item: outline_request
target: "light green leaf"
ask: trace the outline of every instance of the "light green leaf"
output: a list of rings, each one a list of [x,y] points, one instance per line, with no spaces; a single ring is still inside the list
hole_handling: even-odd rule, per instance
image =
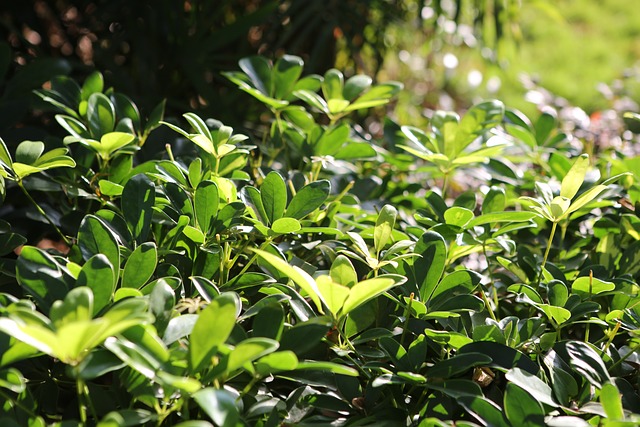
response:
[[[202,181],[197,186],[194,197],[194,208],[198,226],[200,230],[206,235],[210,233],[212,224],[217,215],[219,203],[219,193],[217,185],[211,181]]]
[[[584,181],[589,165],[589,156],[586,154],[582,154],[574,163],[562,181],[560,195],[569,199],[572,199],[577,193]]]
[[[605,292],[611,291],[615,289],[615,284],[612,282],[605,281],[595,278],[591,278],[587,276],[577,278],[572,285],[572,291],[584,295],[596,295]]]
[[[209,416],[216,426],[223,427],[235,427],[239,420],[239,415],[238,406],[236,403],[236,397],[230,392],[224,389],[205,388],[193,394],[193,398],[203,411]]]
[[[284,179],[282,177],[279,173],[272,171],[265,178],[260,188],[260,193],[263,205],[270,224],[283,216],[287,203],[287,191]],[[292,215],[288,215],[287,216],[292,217]]]
[[[331,190],[330,182],[326,180],[319,180],[309,184],[300,189],[292,199],[284,214],[287,217],[301,219],[321,206],[325,202],[329,195]]]
[[[325,303],[331,314],[332,314],[335,319],[343,306],[349,295],[349,288],[333,281],[331,277],[322,275],[318,277],[316,281],[317,287],[322,296]]]
[[[296,284],[305,292],[306,292],[315,304],[319,312],[323,315],[323,299],[314,279],[308,274],[308,273],[296,266],[292,266],[277,256],[265,251],[254,249],[251,250],[257,254],[280,272],[291,279]]]
[[[199,317],[194,326],[190,336],[189,353],[189,360],[190,372],[194,374],[200,371],[210,357],[214,355],[218,347],[226,341],[233,329],[238,312],[241,305],[240,300],[237,294],[230,292],[226,292],[213,299],[209,305],[200,313]]]
[[[277,234],[285,234],[294,233],[300,230],[301,226],[300,222],[296,219],[287,217],[283,217],[278,219],[274,221],[271,227],[271,231]]]
[[[406,281],[405,277],[397,275],[386,274],[388,275],[381,275],[375,278],[362,281],[353,286],[349,291],[349,295],[344,303],[342,310],[341,315],[345,315],[361,305],[394,287],[400,285]]]
[[[385,205],[381,210],[378,216],[374,230],[374,247],[377,254],[384,248],[392,236],[392,232],[395,224],[397,213],[397,209],[390,205]]]

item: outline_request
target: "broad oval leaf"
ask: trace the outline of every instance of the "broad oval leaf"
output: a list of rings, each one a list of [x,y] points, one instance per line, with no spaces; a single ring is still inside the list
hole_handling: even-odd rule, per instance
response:
[[[151,226],[151,222],[155,200],[155,186],[145,174],[137,174],[128,181],[124,187],[121,200],[123,215],[128,224],[133,236],[139,244],[146,240]]]
[[[145,285],[152,276],[156,268],[158,258],[156,245],[152,242],[145,242],[137,247],[128,258],[124,268],[122,279],[122,286],[140,289]]]
[[[289,204],[284,215],[292,218],[301,219],[321,206],[325,202],[329,195],[331,190],[331,185],[329,181],[325,180],[320,180],[308,184],[298,191]]]
[[[190,372],[194,374],[200,371],[207,362],[207,359],[214,355],[218,347],[226,341],[232,330],[241,305],[238,295],[232,292],[225,292],[213,299],[209,305],[200,313],[199,317],[194,326],[190,336],[189,351],[189,362]]]
[[[265,178],[260,188],[260,196],[270,225],[275,221],[283,216],[287,203],[288,196],[285,181],[279,173],[272,171]],[[292,215],[286,215],[290,217]]]

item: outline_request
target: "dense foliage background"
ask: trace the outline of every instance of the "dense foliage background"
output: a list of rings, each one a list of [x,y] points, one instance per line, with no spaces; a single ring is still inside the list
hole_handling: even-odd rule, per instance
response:
[[[483,0],[101,1],[37,1],[3,3],[0,20],[0,424],[9,426],[142,425],[218,426],[338,425],[631,426],[640,423],[640,218],[639,111],[632,8],[620,2]]]

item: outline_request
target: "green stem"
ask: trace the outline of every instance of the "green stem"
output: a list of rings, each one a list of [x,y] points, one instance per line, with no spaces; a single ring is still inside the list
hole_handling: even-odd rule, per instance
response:
[[[635,346],[631,348],[629,352],[613,363],[609,369],[610,372],[612,370],[632,355],[637,353],[636,352],[640,350],[640,342],[635,344]]]
[[[66,237],[53,221],[31,196],[24,186],[21,180],[18,181],[18,185],[26,196],[30,201],[34,205],[38,211],[54,228],[59,235],[68,246],[72,245],[71,241]]]
[[[255,253],[252,257],[248,262],[238,274],[238,276],[240,276],[247,272],[250,266],[254,263],[258,256],[258,255],[259,254]],[[272,240],[271,236],[265,240],[265,242],[260,246],[259,250],[265,250],[271,242]]]
[[[491,304],[486,295],[484,290],[481,287],[480,292],[481,296],[483,300],[491,318],[496,322],[498,322],[498,320],[491,306]]]
[[[541,282],[544,270],[549,254],[553,241],[557,226],[557,222],[553,222],[547,247],[544,254],[543,261],[541,265],[540,271],[537,282],[537,286],[539,286]]]
[[[415,296],[413,292],[409,295],[409,300],[407,306],[405,310],[405,320],[404,322],[402,334],[400,340],[400,344],[403,345],[404,341],[408,328],[409,321],[411,312],[411,307]]]
[[[0,390],[0,400],[4,402],[11,402],[10,405],[13,405],[26,413],[32,418],[36,418],[37,414],[32,411],[31,409],[26,406],[25,406],[17,400],[14,400],[7,394],[1,389]]]
[[[77,378],[76,383],[77,390],[78,406],[80,418],[82,425],[86,425],[87,421],[87,409],[85,405],[84,390],[84,382],[81,378]]]

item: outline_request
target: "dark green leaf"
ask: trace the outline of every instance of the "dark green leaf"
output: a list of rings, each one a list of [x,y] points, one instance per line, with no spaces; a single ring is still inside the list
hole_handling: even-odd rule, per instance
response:
[[[276,172],[272,170],[265,178],[260,188],[260,193],[263,205],[270,225],[276,220],[282,217],[285,211],[287,204],[287,191],[284,179]]]
[[[129,180],[125,186],[122,195],[122,211],[133,235],[137,242],[141,243],[145,241],[150,230],[155,200],[155,185],[143,174],[138,174]]]
[[[76,286],[87,286],[93,291],[94,303],[93,316],[99,312],[109,304],[111,300],[116,287],[117,279],[115,275],[113,266],[107,257],[102,254],[97,254],[90,258],[83,266],[78,276]]]
[[[320,180],[308,184],[298,191],[289,204],[284,215],[292,218],[301,219],[321,206],[326,200],[330,194],[331,188],[329,181],[325,180]]]

